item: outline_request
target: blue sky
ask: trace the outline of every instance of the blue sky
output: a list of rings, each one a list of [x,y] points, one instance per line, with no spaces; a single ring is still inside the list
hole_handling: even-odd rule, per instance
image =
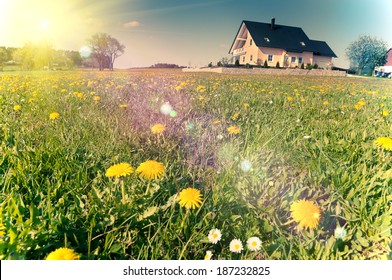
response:
[[[242,20],[268,22],[275,16],[277,24],[301,27],[311,39],[326,41],[338,56],[334,61],[335,65],[345,67],[349,65],[345,53],[346,47],[360,35],[369,35],[384,39],[392,48],[392,15],[392,0],[330,0],[326,1],[308,0],[196,0],[55,0],[0,0],[0,39],[0,45],[13,46],[21,46],[25,41],[50,40],[56,48],[76,50],[87,44],[87,38],[97,32],[107,32],[126,45],[126,53],[118,59],[115,66],[122,68],[140,66],[147,66],[160,62],[174,63],[187,66],[203,66],[211,62],[215,63],[223,57],[229,57],[228,52]]]

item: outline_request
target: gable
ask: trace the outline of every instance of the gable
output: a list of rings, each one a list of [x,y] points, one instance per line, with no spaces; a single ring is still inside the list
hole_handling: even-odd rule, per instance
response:
[[[333,57],[337,57],[325,41],[310,40],[301,28],[281,25],[264,23],[249,21],[243,21],[239,29],[232,45],[229,53],[233,53],[233,50],[238,48],[240,41],[238,40],[239,36],[244,36],[243,34],[246,29],[249,33],[258,47],[266,47],[283,49],[289,52],[297,52],[301,53],[305,51],[312,52],[317,55]]]

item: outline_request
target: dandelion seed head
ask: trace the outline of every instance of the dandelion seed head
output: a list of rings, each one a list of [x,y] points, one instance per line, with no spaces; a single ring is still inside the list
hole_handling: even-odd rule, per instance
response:
[[[167,103],[162,104],[160,108],[160,112],[165,115],[169,115],[173,109],[169,102],[165,102]]]
[[[240,167],[242,171],[246,173],[247,172],[249,172],[252,168],[252,163],[248,160],[242,160],[240,163]]]

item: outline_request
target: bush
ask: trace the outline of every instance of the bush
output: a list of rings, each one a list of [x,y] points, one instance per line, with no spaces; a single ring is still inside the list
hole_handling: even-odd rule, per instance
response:
[[[239,67],[240,65],[240,63],[238,59],[235,61],[235,66]]]
[[[264,68],[268,68],[269,67],[267,61],[264,61]]]
[[[218,67],[222,67],[222,62],[220,61],[218,61],[217,65]]]
[[[278,61],[276,64],[276,68],[280,68],[280,63]]]
[[[212,67],[213,65],[211,61],[208,65],[208,67]]]
[[[314,64],[313,69],[318,69],[318,64]]]
[[[301,69],[305,69],[304,64],[303,62],[301,65]]]
[[[249,63],[246,63],[245,68],[251,68]]]
[[[310,64],[307,64],[306,67],[307,70],[310,70],[314,67]]]

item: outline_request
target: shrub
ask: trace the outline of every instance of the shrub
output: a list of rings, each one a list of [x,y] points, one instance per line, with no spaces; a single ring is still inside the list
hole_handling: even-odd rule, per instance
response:
[[[264,61],[264,68],[268,68],[269,67],[267,61]]]
[[[208,67],[212,67],[213,65],[211,61],[208,65]]]
[[[245,68],[251,68],[249,63],[246,63]]]
[[[314,67],[310,64],[307,64],[306,67],[307,70],[310,70]]]
[[[276,68],[280,68],[280,63],[278,61],[276,64]]]
[[[313,69],[318,69],[318,64],[314,64]]]
[[[239,67],[240,65],[240,63],[238,59],[235,61],[235,66]]]
[[[304,64],[303,62],[301,65],[301,69],[305,69]]]
[[[222,62],[220,61],[218,61],[217,64],[218,67],[222,67]]]

